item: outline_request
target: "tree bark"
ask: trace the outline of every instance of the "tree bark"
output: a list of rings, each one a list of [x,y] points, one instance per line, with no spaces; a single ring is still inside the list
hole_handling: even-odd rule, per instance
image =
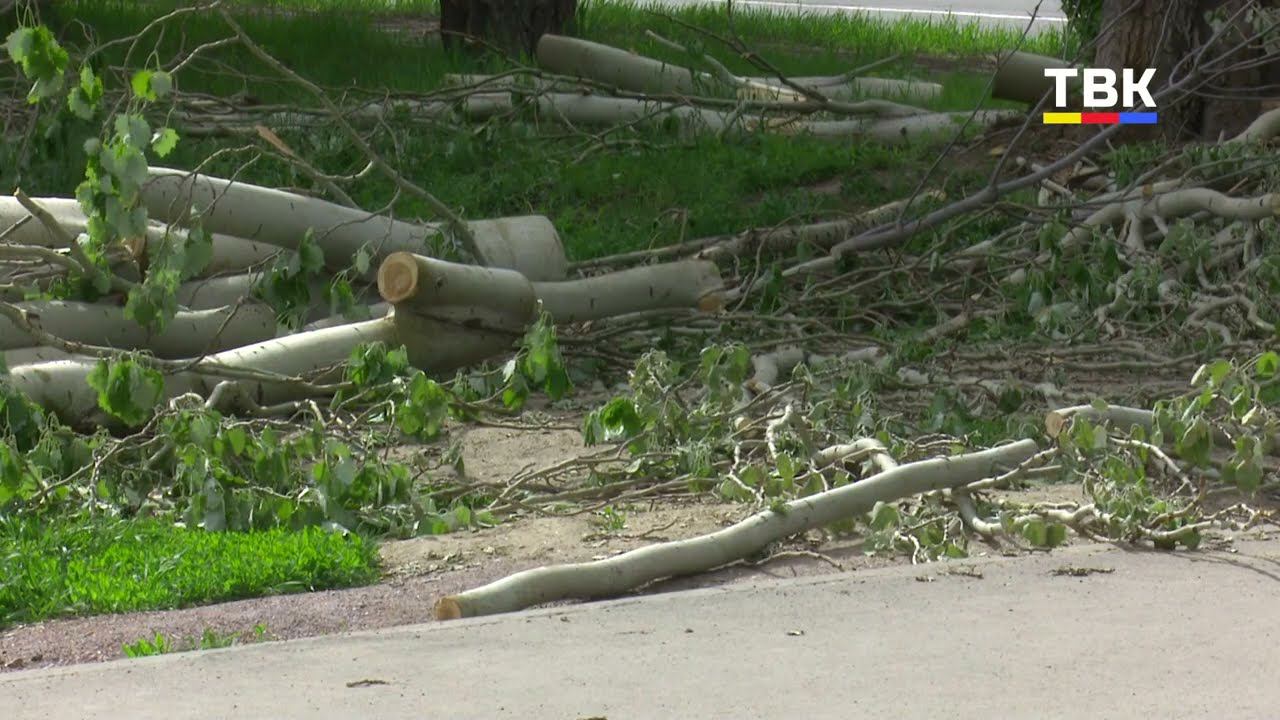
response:
[[[1248,126],[1262,111],[1261,99],[1268,75],[1276,74],[1280,58],[1271,55],[1268,66],[1256,64],[1231,70],[1209,81],[1203,90],[1204,96],[1200,133],[1205,140],[1217,140],[1235,136]],[[1202,37],[1207,38],[1213,34],[1205,15],[1212,11],[1229,18],[1249,4],[1274,8],[1280,6],[1275,0],[1201,0],[1201,11],[1197,21]],[[1242,19],[1236,21],[1215,45],[1212,54],[1220,54],[1247,41],[1250,36],[1259,32],[1260,28]],[[1263,61],[1265,50],[1254,41],[1231,56],[1230,64]],[[1264,23],[1276,22],[1270,18],[1260,21]],[[1278,31],[1272,26],[1270,31],[1273,35]]]
[[[578,0],[442,0],[440,26],[443,42],[446,48],[461,46],[465,42],[478,40],[501,49],[511,54],[532,54],[540,37],[548,33],[560,34],[566,30],[576,14]]]
[[[1024,440],[995,448],[957,456],[930,459],[890,469],[864,480],[793,501],[780,508],[765,510],[727,528],[706,535],[650,545],[605,559],[590,562],[545,566],[527,570],[465,592],[440,598],[433,608],[437,621],[511,612],[539,604],[568,599],[584,599],[614,596],[657,579],[690,575],[723,566],[749,556],[783,538],[871,511],[877,502],[890,502],[917,494],[967,485],[1026,461],[1040,449],[1034,440]]]
[[[1215,34],[1206,17],[1211,13],[1230,18],[1247,3],[1275,8],[1275,0],[1103,0],[1102,27],[1094,66],[1120,71],[1124,68],[1157,68],[1156,78],[1150,87],[1153,91],[1165,85],[1181,60],[1180,74],[1191,69],[1190,57]],[[1259,30],[1240,18],[1216,40],[1203,59],[1208,63],[1230,52],[1229,57],[1213,64],[1220,68],[1253,62],[1253,66],[1203,77],[1192,84],[1193,92],[1170,100],[1158,109],[1161,124],[1155,128],[1131,128],[1130,139],[1149,139],[1156,133],[1171,141],[1193,138],[1213,140],[1238,134],[1261,113],[1261,99],[1267,79],[1280,73],[1280,57],[1264,57],[1265,50],[1256,42],[1245,44],[1243,40]]]
[[[1156,68],[1155,80],[1148,86],[1152,92],[1166,85],[1178,61],[1184,59],[1197,44],[1196,21],[1199,0],[1103,0],[1102,29],[1098,41],[1094,67],[1113,69],[1118,74],[1125,68],[1135,69]],[[1198,134],[1203,105],[1199,98],[1189,95],[1158,108],[1161,123],[1154,128],[1130,128],[1129,139],[1149,139],[1158,134],[1169,140],[1177,140],[1188,134]]]

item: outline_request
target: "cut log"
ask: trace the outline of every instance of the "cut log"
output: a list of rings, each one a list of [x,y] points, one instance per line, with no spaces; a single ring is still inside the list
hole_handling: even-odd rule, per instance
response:
[[[1016,466],[1035,455],[1039,448],[1034,440],[1025,440],[1000,447],[958,456],[931,459],[896,467],[855,483],[786,503],[783,509],[763,511],[735,525],[707,535],[652,545],[598,561],[542,567],[524,571],[478,588],[437,600],[433,614],[440,620],[504,613],[559,600],[600,598],[617,595],[658,579],[701,573],[742,559],[766,548],[770,544],[805,531],[870,512],[877,502],[890,502],[921,493],[963,486]]]
[[[263,341],[276,336],[276,323],[273,310],[259,303],[248,303],[237,308],[225,307],[209,310],[178,313],[161,333],[152,334],[125,315],[123,307],[60,301],[37,301],[14,304],[27,313],[29,322],[46,332],[69,342],[127,350],[148,350],[160,358],[188,358]],[[8,318],[0,317],[0,351],[37,346],[43,343]]]
[[[786,78],[793,84],[813,90],[832,100],[853,100],[869,97],[873,97],[914,102],[930,102],[941,96],[942,86],[936,83],[886,78],[830,76],[801,76]],[[778,78],[756,77],[750,79],[756,82],[784,88],[790,93],[795,93]]]
[[[772,131],[834,140],[851,139],[867,140],[887,145],[902,145],[952,133],[968,121],[970,130],[981,131],[1025,120],[1025,114],[1017,111],[983,110],[974,113],[964,112],[932,113],[908,117],[860,120],[825,120],[802,122],[774,127]]]
[[[328,268],[337,271],[349,268],[363,248],[377,261],[393,252],[428,253],[447,230],[443,223],[413,224],[319,200],[269,188],[166,168],[151,168],[151,178],[144,186],[141,197],[151,217],[180,224],[186,221],[193,207],[200,208],[204,229],[295,250],[309,229],[324,253]],[[517,264],[511,268],[541,279],[560,279],[567,264],[560,239],[549,219],[542,216],[526,216],[468,222],[483,257],[478,259],[484,264],[500,267],[503,262]]]
[[[735,126],[746,130],[750,120],[729,112],[668,102],[606,96],[569,93],[550,93],[537,96],[534,100],[540,116],[572,126],[580,125],[599,127],[607,127],[641,123],[653,125],[675,125],[682,133],[721,132]],[[754,115],[756,125],[762,122]]]
[[[514,271],[460,265],[406,253],[390,255],[379,270],[378,287],[383,299],[396,305],[397,313],[405,312],[458,324],[502,328],[522,327],[533,318],[539,300],[556,323],[587,321],[647,310],[667,308],[719,309],[723,284],[714,262],[686,261],[641,267],[580,280],[532,283]]]
[[[394,253],[383,262],[378,273],[378,289],[381,297],[401,310],[473,327],[482,326],[520,331],[534,318],[537,300],[531,283],[521,274],[511,270],[464,265],[408,253]]]
[[[550,34],[543,36],[537,45],[536,58],[541,66],[558,74],[589,79],[620,89],[651,94],[676,95],[705,95],[715,88],[724,88],[723,84],[707,73],[695,73],[686,68],[606,45],[579,39]]]
[[[583,322],[656,309],[695,308],[704,312],[714,312],[723,308],[723,281],[715,264],[707,261],[685,261],[638,267],[579,280],[559,282],[533,283],[534,292],[546,310],[557,323]]]
[[[1060,59],[1018,51],[1010,53],[1003,58],[996,72],[992,94],[994,98],[1020,102],[1034,106],[1047,94],[1053,91],[1055,80],[1044,75],[1046,69],[1060,69],[1072,67],[1070,63]],[[1081,102],[1077,92],[1080,85],[1078,79],[1069,83],[1072,102]],[[1055,108],[1051,105],[1047,108],[1051,111]],[[1054,101],[1050,96],[1049,103]]]

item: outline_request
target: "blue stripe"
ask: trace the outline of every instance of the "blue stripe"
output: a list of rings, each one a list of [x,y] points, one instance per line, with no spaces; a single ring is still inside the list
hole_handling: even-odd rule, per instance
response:
[[[1120,124],[1157,124],[1158,113],[1152,112],[1123,112],[1119,114],[1119,120]]]

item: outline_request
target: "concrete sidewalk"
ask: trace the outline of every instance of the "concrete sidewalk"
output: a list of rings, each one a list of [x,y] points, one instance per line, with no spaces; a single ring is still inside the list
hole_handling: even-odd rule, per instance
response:
[[[1280,544],[1255,542],[1232,552],[1162,554],[1083,546],[1037,557],[966,561],[680,593],[359,634],[0,675],[0,718],[496,718],[932,718],[1274,718],[1280,715],[1280,689],[1273,672],[1280,664]],[[1076,578],[1054,573],[1067,568],[1107,570]]]

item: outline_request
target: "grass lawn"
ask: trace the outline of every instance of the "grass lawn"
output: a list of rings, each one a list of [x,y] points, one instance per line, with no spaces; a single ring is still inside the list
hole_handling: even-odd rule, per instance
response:
[[[249,533],[216,533],[180,528],[160,521],[82,520],[9,517],[0,519],[0,627],[62,616],[162,609],[273,594],[359,585],[375,581],[379,576],[375,545],[358,537],[331,534],[313,527],[296,533],[279,530]]]

